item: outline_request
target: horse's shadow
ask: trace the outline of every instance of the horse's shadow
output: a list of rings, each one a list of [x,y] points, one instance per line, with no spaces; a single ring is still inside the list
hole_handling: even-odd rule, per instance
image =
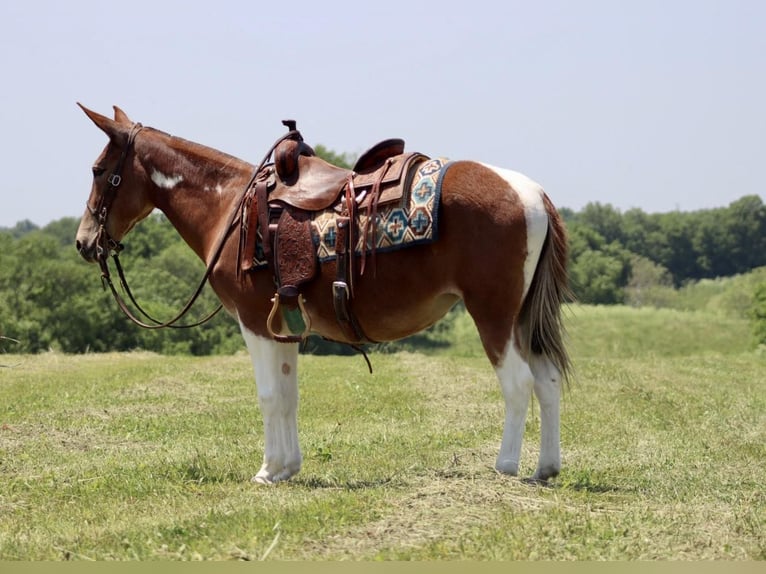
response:
[[[373,489],[391,485],[394,481],[394,477],[381,477],[367,480],[339,479],[333,477],[311,476],[301,476],[290,479],[289,483],[293,485],[304,487],[308,489],[314,489],[319,490],[324,489],[354,491]]]
[[[544,488],[555,490],[572,490],[578,492],[584,492],[596,494],[600,494],[616,492],[622,490],[619,486],[595,482],[588,477],[572,479],[544,481],[530,477],[530,478],[521,479],[523,483]]]
[[[329,490],[360,491],[393,486],[406,486],[406,480],[396,474],[362,479],[345,478],[329,475],[301,475],[290,478],[286,483],[311,490]],[[579,474],[575,476],[562,476],[549,480],[542,480],[531,477],[516,478],[517,481],[526,486],[548,490],[571,491],[601,494],[619,492],[625,489],[615,485],[600,482],[585,474]],[[229,483],[246,481],[248,477],[231,469],[217,469],[199,465],[199,460],[182,465],[180,470],[176,468],[174,474],[186,482],[209,483]],[[463,473],[454,471],[446,473],[437,473],[440,477],[448,480],[452,478],[458,480],[463,477]],[[475,472],[469,475],[476,477]]]
[[[329,489],[353,491],[358,491],[396,485],[405,487],[406,483],[401,477],[393,476],[383,476],[363,480],[345,479],[329,476],[310,475],[293,477],[288,483],[309,489]],[[593,481],[589,476],[579,477],[559,478],[548,480],[542,480],[531,477],[516,478],[517,481],[526,486],[550,490],[569,490],[597,494],[601,494],[618,492],[624,489],[615,485]],[[460,479],[460,473],[451,473],[451,478]]]

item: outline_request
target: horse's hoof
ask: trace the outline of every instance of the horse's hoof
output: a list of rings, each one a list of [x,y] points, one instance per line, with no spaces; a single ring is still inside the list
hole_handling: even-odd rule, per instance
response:
[[[266,475],[262,475],[259,473],[251,478],[250,482],[253,484],[264,485],[273,485],[275,482]]]
[[[277,472],[270,472],[267,468],[263,467],[256,475],[251,478],[251,483],[262,485],[270,485],[285,481],[289,479],[299,471],[301,467],[295,468],[286,467]]]
[[[552,487],[552,484],[548,480],[536,478],[534,476],[530,477],[521,479],[521,483],[531,486],[543,487],[548,488]]]
[[[518,476],[518,469],[519,465],[517,461],[512,460],[508,459],[498,459],[495,464],[495,468],[499,473],[514,476]]]
[[[531,479],[544,483],[546,483],[551,479],[555,478],[559,473],[560,468],[553,466],[548,466],[550,467],[538,468]]]

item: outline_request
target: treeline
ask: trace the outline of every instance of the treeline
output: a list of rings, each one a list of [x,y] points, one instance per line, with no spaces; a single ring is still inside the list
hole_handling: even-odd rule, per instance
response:
[[[569,231],[571,280],[575,292],[581,302],[604,304],[629,303],[638,305],[652,302],[643,299],[648,289],[658,285],[678,287],[690,281],[741,274],[766,264],[766,206],[758,195],[747,195],[733,202],[727,207],[695,211],[648,214],[638,208],[621,212],[609,204],[591,203],[578,212],[567,209],[562,210]]]
[[[51,349],[76,353],[142,349],[165,353],[185,353],[197,355],[230,353],[243,348],[237,324],[223,312],[204,327],[182,330],[148,331],[134,326],[119,312],[109,292],[102,289],[98,267],[84,263],[74,249],[73,240],[78,223],[74,218],[64,218],[41,228],[25,221],[10,229],[0,230],[0,338],[0,351],[33,353]],[[623,213],[609,205],[590,204],[578,212],[562,209],[570,235],[570,265],[573,288],[580,302],[606,304],[651,304],[652,288],[679,286],[689,281],[743,273],[766,264],[766,208],[759,196],[746,196],[723,208],[686,212],[648,214],[636,208]],[[167,319],[182,307],[205,269],[162,215],[155,214],[137,226],[129,236],[122,259],[134,293],[151,314]],[[191,315],[201,316],[218,304],[212,290],[206,289]],[[341,349],[312,339],[308,349],[319,352]],[[409,347],[434,343],[425,335],[408,341]],[[766,302],[766,287],[758,295]]]
[[[137,327],[121,314],[109,292],[103,288],[98,267],[84,262],[74,248],[74,238],[78,224],[75,218],[64,218],[39,229],[29,222],[22,222],[14,228],[0,233],[0,334],[19,342],[0,341],[0,348],[12,352],[33,353],[53,349],[71,353],[114,351],[142,349],[170,354],[184,353],[198,355],[233,352],[242,347],[237,324],[222,312],[203,328],[148,330]],[[134,294],[150,314],[159,318],[170,318],[183,306],[202,275],[205,268],[163,216],[150,216],[130,234],[122,260]],[[206,288],[194,310],[200,314],[215,308],[218,301],[211,289]]]

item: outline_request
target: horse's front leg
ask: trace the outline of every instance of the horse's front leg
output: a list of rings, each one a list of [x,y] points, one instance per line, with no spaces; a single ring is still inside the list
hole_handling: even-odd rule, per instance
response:
[[[243,326],[241,328],[254,368],[259,403],[264,423],[264,437],[265,441],[263,465],[251,481],[260,484],[269,484],[288,479],[300,470],[302,462],[297,426],[298,392],[297,370],[298,350],[298,343],[279,343],[270,339],[258,336]]]

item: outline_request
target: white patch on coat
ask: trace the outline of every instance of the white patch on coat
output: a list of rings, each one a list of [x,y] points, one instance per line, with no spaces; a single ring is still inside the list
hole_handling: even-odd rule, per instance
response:
[[[151,174],[151,179],[158,187],[169,190],[172,189],[182,182],[184,178],[180,175],[173,175],[169,176],[157,170],[153,170]]]
[[[486,164],[481,164],[493,171],[506,180],[522,201],[524,207],[527,226],[527,255],[524,266],[524,286],[523,295],[526,296],[535,272],[548,229],[548,218],[543,200],[543,188],[537,183],[525,175],[508,169],[500,168]]]

